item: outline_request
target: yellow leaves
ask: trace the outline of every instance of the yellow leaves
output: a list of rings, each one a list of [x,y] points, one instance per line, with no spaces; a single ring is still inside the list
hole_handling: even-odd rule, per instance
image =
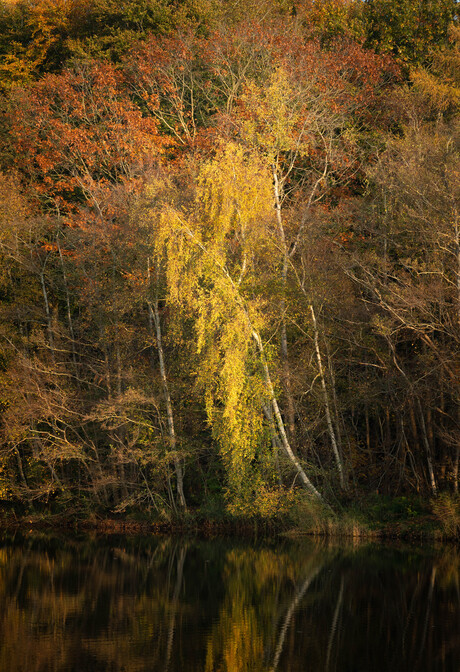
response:
[[[301,113],[300,108],[301,98],[293,89],[287,73],[281,66],[272,73],[268,86],[259,87],[255,84],[251,84],[242,98],[244,105],[251,112],[248,120],[243,122],[243,134],[248,142],[256,147],[260,147],[266,152],[269,162],[273,163],[280,152],[291,150],[297,143],[297,129],[301,119]]]
[[[65,29],[68,23],[69,15],[72,10],[75,3],[68,0],[37,0],[30,6],[30,11],[29,22],[33,29],[35,34],[50,34],[57,29]]]
[[[429,71],[419,68],[413,72],[411,78],[413,82],[415,90],[421,93],[428,103],[431,108],[435,111],[445,113],[450,107],[458,108],[460,101],[460,85],[449,79],[442,79],[433,75]]]
[[[189,228],[189,223],[177,212],[172,209],[167,209],[157,217],[156,225],[154,226],[155,236],[155,249],[159,256],[165,258],[169,300],[178,305],[193,306],[201,267],[199,249],[200,238],[199,233]],[[196,238],[193,242],[191,235]]]
[[[244,613],[234,614],[235,606],[228,612],[221,613],[219,625],[222,629],[223,649],[222,654],[217,647],[216,653],[211,639],[208,643],[206,666],[206,672],[218,669],[222,672],[237,672],[242,669],[262,672],[264,668],[264,650],[260,627],[258,623],[254,608],[247,606]],[[220,665],[216,668],[216,663],[220,653],[223,657]]]
[[[215,159],[204,165],[198,178],[197,210],[206,227],[202,236],[207,238],[211,244],[216,243],[216,251],[228,242],[229,237],[233,237],[234,247],[244,248],[248,251],[264,237],[265,223],[272,215],[273,209],[271,187],[271,179],[267,168],[256,153],[249,153],[240,145],[229,143],[222,146]],[[221,251],[228,254],[228,244],[227,249]]]
[[[267,249],[268,230],[273,223],[274,215],[271,176],[267,166],[258,154],[234,143],[221,144],[215,157],[202,165],[198,175],[196,195],[185,213],[166,205],[152,222],[156,251],[163,258],[166,269],[169,302],[173,302],[184,317],[189,338],[194,336],[199,364],[196,380],[197,387],[203,391],[208,421],[219,444],[227,472],[231,493],[237,493],[252,488],[256,480],[262,484],[257,474],[253,477],[253,460],[267,440],[261,403],[266,393],[252,335],[255,323],[259,329],[264,326],[266,318],[260,309],[259,300],[255,291],[260,280],[257,274],[257,266]]]
[[[232,295],[232,288],[221,278],[217,277],[208,291],[197,295],[197,317],[195,325],[197,336],[197,349],[203,361],[196,382],[205,392],[208,419],[220,444],[232,484],[238,487],[242,482],[259,443],[262,430],[262,420],[260,408],[260,397],[256,390],[260,384],[251,364],[251,335],[246,315]]]
[[[0,249],[6,249],[14,255],[17,251],[21,239],[30,235],[27,225],[27,221],[30,214],[25,200],[20,192],[19,186],[14,176],[0,173]],[[0,278],[2,275],[2,270],[6,272],[6,267],[0,270]]]
[[[76,1],[62,0],[37,0],[32,3],[23,3],[20,10],[24,33],[30,32],[33,38],[24,46],[17,42],[12,42],[9,48],[10,52],[3,56],[3,61],[0,65],[0,87],[7,89],[17,84],[21,84],[31,81],[37,74],[37,70],[46,60],[49,53],[59,40],[62,40],[68,29],[70,16]]]
[[[322,42],[327,42],[340,36],[348,36],[361,41],[365,36],[365,27],[362,15],[363,11],[360,3],[352,0],[322,0],[320,3],[313,0],[302,0],[299,9],[299,14],[308,24],[309,28],[313,34],[318,36]]]
[[[19,44],[15,49],[17,53],[5,54],[0,61],[0,87],[3,89],[9,89],[18,84],[22,84],[31,80],[36,66],[35,62],[29,58],[25,50]]]

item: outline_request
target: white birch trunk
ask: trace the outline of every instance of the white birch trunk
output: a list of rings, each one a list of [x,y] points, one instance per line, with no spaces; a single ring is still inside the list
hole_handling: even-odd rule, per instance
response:
[[[183,474],[182,465],[180,460],[176,453],[177,445],[173,411],[165,367],[160,318],[158,308],[158,299],[154,300],[152,308],[152,303],[148,303],[149,310],[155,326],[156,339],[158,352],[159,364],[167,415],[167,419],[170,444],[170,448],[173,454],[177,484],[177,490],[180,506],[186,510],[186,502],[183,487]]]
[[[267,363],[261,339],[257,331],[253,329],[252,336],[257,346],[261,360],[263,369],[266,388],[273,411],[282,445],[285,451],[296,470],[307,491],[320,501],[324,500],[305,473],[298,459],[291,448],[285,429],[284,424],[276,398]]]
[[[316,356],[323,394],[327,424],[336,463],[339,475],[340,482],[342,489],[346,489],[343,466],[333,426],[327,389],[324,373],[319,345],[318,331],[315,312],[312,304],[310,307],[314,331],[314,339]]]
[[[291,374],[290,370],[288,354],[288,345],[285,312],[286,314],[286,292],[289,262],[289,258],[281,211],[281,191],[276,166],[272,166],[275,207],[280,241],[283,258],[282,260],[281,279],[282,284],[281,289],[282,294],[280,304],[281,328],[281,356],[283,377],[286,393],[286,413],[288,421],[288,430],[291,441],[295,441],[295,407],[292,390]]]

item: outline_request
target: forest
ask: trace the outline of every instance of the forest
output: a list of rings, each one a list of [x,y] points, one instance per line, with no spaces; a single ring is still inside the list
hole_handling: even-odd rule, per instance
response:
[[[0,511],[66,511],[76,516],[121,515],[169,521],[192,515],[276,521],[320,504],[334,511],[381,497],[396,500],[408,516],[425,503],[446,518],[456,513],[460,531],[459,468],[460,444],[460,29],[457,0],[44,0],[0,1]]]

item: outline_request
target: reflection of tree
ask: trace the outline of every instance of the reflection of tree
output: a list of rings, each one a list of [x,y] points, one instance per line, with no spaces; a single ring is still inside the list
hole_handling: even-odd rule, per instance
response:
[[[287,555],[267,550],[256,552],[246,550],[238,553],[230,552],[226,560],[226,595],[219,615],[219,619],[208,640],[206,668],[206,672],[217,670],[224,672],[234,672],[245,669],[256,672],[270,669],[267,660],[274,659],[272,670],[277,668],[286,635],[296,610],[301,602],[313,580],[319,574],[325,559],[319,554],[314,552],[295,562]],[[286,609],[285,596],[293,582],[298,585]],[[274,614],[278,615],[279,627],[274,629],[272,623]],[[300,574],[306,577],[301,584],[296,577]]]
[[[176,617],[180,592],[183,580],[183,570],[187,551],[187,547],[184,545],[179,550],[177,558],[177,576],[173,595],[171,601],[170,611],[171,611],[169,623],[165,663],[165,670],[168,670],[170,664],[172,647],[173,643]]]
[[[0,672],[64,670],[122,671],[165,670],[172,672],[266,672],[272,668],[282,672],[308,669],[335,672],[348,669],[448,672],[454,670],[460,648],[459,552],[452,547],[431,557],[416,551],[403,552],[382,548],[359,548],[349,552],[299,545],[257,548],[239,543],[185,541],[174,539],[137,539],[115,538],[98,541],[75,542],[32,537],[21,543],[11,541],[0,548]]]
[[[420,649],[420,656],[419,661],[422,656],[425,648],[429,619],[432,606],[434,586],[435,584],[436,570],[436,566],[433,565],[431,575],[426,603],[426,614],[424,624],[421,644]]]
[[[341,579],[340,589],[335,610],[334,615],[331,626],[327,650],[326,664],[325,666],[326,672],[329,670],[331,655],[334,639],[337,628],[340,613],[343,601],[344,587],[344,580],[343,575]]]
[[[314,570],[311,574],[308,575],[301,587],[296,593],[287,611],[280,633],[271,670],[275,672],[278,666],[281,653],[282,653],[285,637],[295,612],[312,582],[319,573],[322,567],[320,566]]]

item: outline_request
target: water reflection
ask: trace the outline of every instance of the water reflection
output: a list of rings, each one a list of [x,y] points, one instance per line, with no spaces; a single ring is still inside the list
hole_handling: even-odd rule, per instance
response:
[[[241,542],[119,537],[84,539],[16,535],[3,537],[0,546],[0,672],[77,672],[166,670],[172,672],[291,672],[311,670],[331,672],[428,671],[457,672],[460,668],[460,627],[459,553],[454,547],[436,551],[365,546],[350,549],[303,543],[274,542],[257,545]]]

